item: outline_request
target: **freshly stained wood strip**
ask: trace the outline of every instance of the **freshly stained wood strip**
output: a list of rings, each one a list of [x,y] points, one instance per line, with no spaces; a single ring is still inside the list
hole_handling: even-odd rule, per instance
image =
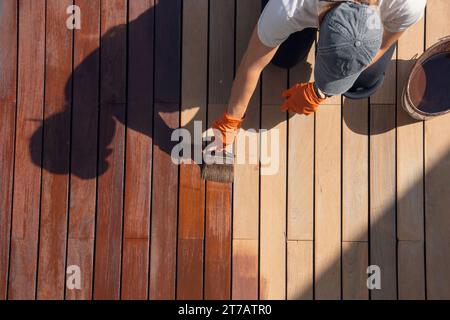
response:
[[[231,281],[231,187],[222,183],[212,182],[207,182],[206,205],[205,263],[204,298],[210,300],[226,300],[230,299],[231,291],[230,289]]]
[[[122,276],[121,299],[147,300],[148,290],[150,213],[151,209],[151,184],[152,150],[153,104],[153,83],[154,17],[154,0],[129,1],[128,50],[128,88],[126,166],[124,205],[124,232],[122,260]]]
[[[363,242],[352,241],[350,242],[343,242],[342,273],[342,285],[343,299],[348,300],[367,300],[369,297],[369,292],[367,286],[367,280],[368,276],[366,272],[368,265],[368,242]]]
[[[179,127],[180,108],[181,38],[181,22],[182,16],[180,0],[163,1],[157,0],[155,4],[155,85],[154,137],[152,205],[150,274],[150,299],[174,299],[176,291],[176,257],[177,235],[178,183],[178,167],[172,162],[171,151],[174,145],[171,141],[171,135],[174,129]]]
[[[125,24],[127,20],[127,0],[108,0],[101,3],[101,48],[100,103],[98,171],[97,214],[94,281],[94,299],[119,299],[120,293],[121,260],[122,246],[123,196],[124,176],[125,141],[126,81],[127,54],[126,50],[127,36]]]
[[[371,291],[371,299],[397,299],[396,260],[396,235],[395,186],[396,182],[395,175],[395,107],[392,105],[370,105],[370,131],[371,135],[370,140],[370,264],[379,266],[382,271],[382,277],[381,290],[375,290]]]
[[[422,20],[406,31],[398,43],[397,92],[397,237],[400,241],[398,248],[398,285],[399,299],[425,299],[425,278],[424,231],[424,137],[423,133],[424,127],[423,122],[419,122],[411,118],[402,108],[403,90],[415,60],[423,52],[424,34],[424,20]]]
[[[268,65],[263,73],[262,82],[263,89],[261,119],[261,139],[261,156],[260,223],[260,299],[286,299],[286,293],[286,165],[287,133],[287,113],[279,111],[282,103],[281,93],[287,88],[287,71],[276,67],[272,65]]]
[[[100,0],[77,0],[77,4],[83,13],[83,24],[81,29],[75,31],[74,38],[74,69],[72,77],[73,85],[72,139],[71,152],[70,206],[69,221],[69,236],[67,250],[67,266],[79,266],[81,274],[81,288],[77,290],[66,288],[66,299],[88,300],[92,298],[95,221],[96,207],[98,120],[99,87],[100,31]]]
[[[12,219],[11,254],[8,299],[35,299],[36,289],[38,246],[38,232],[40,208],[41,168],[42,144],[42,134],[38,136],[39,129],[42,124],[45,63],[45,0],[39,0],[34,1],[19,1],[19,57],[17,110],[14,185],[14,193]]]
[[[178,250],[177,275],[177,299],[203,299],[203,263],[205,184],[201,179],[199,165],[193,161],[195,148],[202,148],[201,141],[196,141],[196,135],[195,124],[199,125],[203,132],[206,126],[206,122],[208,41],[208,0],[189,0],[183,2],[183,33],[182,54],[183,58],[182,75],[182,101],[181,126],[190,132],[192,140],[188,146],[191,150],[191,157],[185,157],[188,162],[180,165],[179,204]]]
[[[244,153],[238,156],[245,158],[245,163],[235,165],[235,173],[233,199],[233,272],[232,299],[257,299],[258,295],[258,239],[259,217],[259,144],[260,100],[260,86],[258,85],[249,104],[245,122],[237,138],[237,145],[246,145],[243,149]],[[261,0],[251,0],[249,1],[238,1],[236,11],[236,56],[235,67],[238,68],[246,49],[257,22],[260,12]]]
[[[219,183],[207,181],[206,186],[206,211],[205,260],[204,299],[230,299],[231,295],[231,203],[232,184]],[[230,95],[233,78],[234,60],[234,42],[235,11],[234,2],[224,0],[210,1],[209,62],[209,90],[208,113],[208,127],[225,109]]]
[[[341,261],[341,188],[340,184],[341,170],[341,114],[340,105],[321,106],[316,115],[316,139],[315,160],[316,176],[315,186],[315,299],[339,299],[341,296]]]
[[[51,299],[61,300],[64,298],[66,265],[66,247],[68,203],[71,113],[72,103],[72,55],[73,31],[61,25],[67,18],[66,8],[73,4],[72,0],[49,0],[46,5],[46,43],[45,102],[43,132],[43,165],[42,182],[39,261],[38,272],[37,298],[46,300]]]
[[[2,50],[0,50],[0,73],[2,76],[0,79],[0,104],[2,108],[0,115],[0,175],[2,178],[0,180],[0,300],[5,300],[7,296],[7,287],[9,267],[10,240],[11,218],[12,190],[13,184],[15,121],[16,108],[17,64],[17,0],[0,1],[0,19],[2,22],[0,25],[0,43],[2,43]]]
[[[449,241],[450,219],[449,213],[450,199],[449,195],[450,191],[450,140],[448,139],[450,131],[450,114],[425,123],[425,185],[426,195],[425,199],[426,245],[427,299],[450,299],[450,274],[447,269],[450,264],[450,250]],[[429,47],[441,38],[450,34],[450,23],[447,17],[450,10],[450,2],[445,0],[428,1],[426,24],[426,47]]]

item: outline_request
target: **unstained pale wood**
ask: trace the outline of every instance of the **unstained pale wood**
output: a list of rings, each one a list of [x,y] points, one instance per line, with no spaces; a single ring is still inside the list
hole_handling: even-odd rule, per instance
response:
[[[288,204],[288,231],[288,240],[313,240],[314,200],[314,155],[315,129],[315,117],[295,114],[289,116],[288,157]],[[290,86],[300,83],[313,81],[314,77],[312,70],[315,60],[315,45],[313,45],[306,60],[290,70],[289,74]]]
[[[359,242],[357,241],[344,241],[342,245],[343,254],[342,257],[342,298],[345,300],[367,300],[369,297],[369,293],[367,285],[368,273],[367,275],[368,259],[368,243],[364,241]]]
[[[315,299],[339,299],[341,295],[341,190],[340,182],[341,172],[341,105],[323,105],[316,114],[316,118],[315,181]]]
[[[450,263],[450,241],[449,237],[450,227],[450,218],[448,214],[450,205],[449,191],[450,185],[450,140],[448,139],[450,130],[450,114],[425,123],[425,185],[426,195],[425,199],[426,243],[427,298],[432,299],[450,299],[450,275],[447,270]],[[440,39],[450,34],[450,24],[447,17],[450,10],[450,2],[443,0],[434,0],[428,2],[426,17],[426,47],[429,47]]]
[[[411,70],[417,58],[423,51],[424,20],[422,20],[407,31],[399,41],[398,48],[398,85],[397,92],[398,96],[397,107],[397,176],[398,190],[397,188],[398,206],[398,238],[401,240],[423,240],[423,220],[424,216],[423,195],[423,154],[424,150],[423,137],[423,123],[412,119],[403,109],[401,105],[405,86]]]
[[[235,166],[235,172],[233,190],[233,251],[232,299],[258,299],[258,265],[259,259],[258,255],[259,215],[259,144],[260,110],[260,85],[259,83],[248,106],[245,122],[237,137],[236,150],[239,161]],[[236,11],[236,54],[235,69],[239,66],[258,20],[261,4],[261,0],[252,0],[250,1],[238,1]]]
[[[343,119],[342,124],[343,128],[342,143],[342,199],[343,203],[342,222],[342,237],[343,241],[368,241],[368,223],[369,214],[368,210],[369,196],[369,139],[368,135],[369,131],[369,104],[367,99],[357,100],[344,99],[343,104]]]
[[[425,299],[425,285],[424,222],[424,123],[411,118],[402,108],[402,102],[405,85],[417,57],[423,52],[424,32],[424,19],[406,31],[398,43],[397,82],[397,214],[397,237],[400,241],[398,248],[398,285],[399,299]]]
[[[399,293],[398,299],[402,300],[425,300],[425,276],[424,249],[424,245],[423,241],[399,241],[398,246],[398,279],[399,285],[398,289]]]
[[[397,299],[396,256],[396,236],[395,185],[396,181],[395,176],[395,106],[391,105],[370,105],[370,112],[370,225],[370,264],[379,266],[381,270],[381,290],[375,290],[371,291],[371,299]]]
[[[314,269],[313,265],[314,261],[313,256],[314,245],[313,241],[303,241],[289,240],[287,243],[287,299],[292,300],[313,300],[313,288],[314,284],[313,275]]]
[[[260,220],[260,299],[286,299],[286,294],[286,179],[287,113],[279,111],[282,101],[280,93],[287,88],[287,72],[270,64],[263,73],[262,84],[263,91],[261,115],[261,129],[265,131],[261,133],[261,153]]]
[[[251,239],[233,239],[233,267],[232,290],[232,299],[237,300],[254,300],[258,299],[258,239],[253,240]]]

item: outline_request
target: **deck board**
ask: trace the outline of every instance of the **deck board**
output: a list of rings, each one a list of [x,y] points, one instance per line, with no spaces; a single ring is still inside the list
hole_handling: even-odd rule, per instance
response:
[[[126,1],[122,0],[105,1],[101,3],[101,20],[100,79],[100,95],[98,171],[104,173],[98,178],[97,201],[96,234],[94,282],[94,299],[120,299],[121,260],[123,225],[123,202],[126,120],[126,68],[127,54],[126,50],[127,34],[124,25],[127,21],[127,12]]]
[[[9,0],[0,2],[0,18],[3,22],[0,26],[0,41],[3,45],[0,55],[0,72],[3,76],[0,79],[0,103],[2,106],[2,111],[0,114],[0,123],[2,124],[0,128],[0,174],[2,178],[0,182],[0,288],[0,300],[6,299],[8,286],[9,261],[10,243],[12,198],[13,194],[14,154],[14,150],[17,97],[16,98],[17,78],[17,3],[15,0]]]
[[[450,115],[425,123],[425,191],[426,247],[427,297],[431,299],[447,299],[450,295],[450,273],[448,273],[448,267],[450,263],[450,241],[448,234],[450,227],[450,217],[447,212],[450,205],[449,191],[450,187],[448,181],[450,181],[450,142],[448,138],[450,130]],[[429,48],[433,43],[450,34],[450,21],[446,18],[450,8],[450,2],[443,0],[429,2],[426,13],[426,39],[425,48]]]
[[[233,243],[232,248],[233,252],[232,263],[233,270],[232,275],[232,299],[258,299],[258,272],[259,256],[258,252],[259,222],[259,136],[258,130],[260,126],[260,82],[251,99],[245,122],[237,137],[237,146],[244,145],[242,154],[236,156],[247,159],[245,164],[236,164],[233,191]],[[261,10],[260,6],[261,0],[251,0],[247,1],[237,1],[236,14],[236,53],[235,68],[237,68],[244,54]]]
[[[100,0],[83,0],[76,3],[86,15],[84,22],[85,26],[74,34],[74,71],[72,76],[73,88],[71,155],[70,202],[67,253],[67,266],[79,266],[81,273],[81,288],[77,290],[66,289],[66,299],[91,299],[93,290],[95,231],[96,209],[97,167],[98,123],[99,110],[97,106],[99,102],[100,53],[99,49],[100,41]]]
[[[121,298],[145,300],[148,296],[149,249],[150,233],[151,195],[152,138],[151,134],[153,126],[153,80],[154,62],[153,58],[154,42],[154,1],[150,0],[130,1],[128,10],[129,22],[128,56],[128,64],[127,111],[126,115],[127,121],[126,142],[124,212],[122,268]]]
[[[416,56],[450,32],[448,0],[429,0],[425,18],[405,33],[390,64],[383,87],[368,100],[351,101],[337,97],[327,100],[314,116],[289,115],[279,111],[282,91],[289,86],[312,78],[313,68],[303,63],[287,71],[269,65],[251,101],[238,142],[250,142],[244,153],[257,162],[236,166],[234,185],[201,181],[198,163],[174,164],[171,158],[173,130],[182,127],[194,135],[194,121],[201,121],[202,131],[226,108],[233,79],[261,11],[261,0],[75,0],[82,13],[82,29],[65,29],[69,0],[4,0],[0,2],[0,38],[3,45],[0,55],[0,102],[3,108],[0,119],[0,299],[367,299],[449,299],[450,229],[448,206],[450,155],[448,115],[425,123],[411,120],[401,108],[401,93]],[[367,290],[367,265],[380,265],[382,290]],[[76,290],[65,286],[67,267],[79,266],[82,287]],[[278,133],[278,151],[268,152],[259,145],[273,133]],[[268,154],[276,157],[278,170],[269,173],[266,162]],[[307,59],[314,66],[314,49]]]
[[[36,289],[37,263],[39,240],[39,230],[42,146],[42,131],[40,126],[43,116],[44,101],[45,63],[45,1],[19,1],[19,35],[18,86],[16,132],[14,186],[14,192],[12,218],[11,250],[8,298],[13,299],[36,299]],[[28,119],[34,119],[39,121],[28,121]]]
[[[232,183],[221,183],[206,181],[205,252],[204,298],[222,300],[231,299],[231,269],[232,215]],[[209,14],[209,58],[208,101],[207,122],[209,127],[215,119],[219,117],[224,111],[228,102],[227,100],[230,94],[234,71],[235,33],[235,3],[227,0],[210,1]]]
[[[73,31],[67,28],[61,28],[58,22],[66,17],[65,10],[73,2],[69,0],[52,0],[47,2],[46,11],[46,35],[45,98],[44,118],[47,119],[43,129],[43,166],[47,168],[57,166],[65,174],[57,174],[50,171],[42,171],[40,231],[37,290],[37,299],[64,299],[67,230],[70,145],[70,139],[72,99],[72,83],[71,79],[72,67]],[[59,94],[65,91],[65,95]]]
[[[408,116],[401,106],[401,100],[406,81],[417,56],[423,52],[423,43],[425,23],[423,19],[406,32],[398,42],[397,83],[397,237],[399,241],[398,248],[398,287],[399,299],[423,299],[425,295],[425,272],[424,249],[424,128],[423,122],[416,121]]]
[[[155,58],[154,62],[155,68],[155,89],[153,136],[152,202],[150,276],[150,299],[174,299],[176,292],[176,271],[178,196],[179,169],[172,161],[170,154],[173,144],[170,138],[173,130],[179,127],[180,113],[181,47],[181,22],[182,16],[180,0],[165,1],[157,0],[155,4]]]
[[[192,139],[196,133],[195,123],[200,124],[201,130],[205,129],[207,94],[205,87],[207,83],[208,29],[208,1],[201,0],[184,1],[183,10],[183,35],[182,100],[181,126],[191,134],[191,140],[187,145],[191,151],[191,155],[185,157],[186,163],[181,164],[180,168],[179,199],[179,225],[178,232],[179,242],[177,268],[177,299],[203,299],[203,268],[204,246],[205,196],[205,184],[200,177],[200,168],[196,160],[195,148],[201,148],[201,143]],[[191,76],[195,73],[196,77]]]

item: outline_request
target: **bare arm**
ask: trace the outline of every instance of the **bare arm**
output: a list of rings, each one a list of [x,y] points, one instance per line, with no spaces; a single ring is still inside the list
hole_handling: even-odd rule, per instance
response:
[[[371,64],[371,65],[377,62],[391,47],[399,38],[403,35],[404,31],[393,33],[386,30],[385,29],[383,36],[382,44],[380,49],[379,51],[373,60]]]
[[[255,28],[246,51],[242,59],[232,86],[231,94],[227,111],[229,115],[238,118],[242,118],[246,111],[251,98],[257,85],[261,73],[274,56],[278,48],[271,48],[266,46],[260,41]]]

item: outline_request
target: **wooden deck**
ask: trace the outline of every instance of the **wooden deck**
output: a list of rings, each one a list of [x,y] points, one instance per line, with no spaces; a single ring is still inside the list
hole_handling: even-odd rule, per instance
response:
[[[405,34],[398,44],[397,60],[392,61],[384,87],[369,100],[355,101],[333,98],[312,117],[289,116],[279,111],[281,91],[290,84],[311,78],[311,64],[302,64],[287,72],[269,65],[251,102],[244,129],[263,129],[280,134],[280,168],[275,175],[262,175],[263,164],[238,165],[234,185],[201,182],[197,164],[174,165],[171,160],[172,130],[181,126],[194,130],[193,121],[202,121],[203,129],[225,108],[235,71],[260,13],[260,0],[0,0],[0,298],[1,299],[401,299],[450,299],[450,115],[426,123],[409,120],[399,103],[403,85],[415,58],[440,38],[450,34],[449,0],[430,0],[424,19]],[[67,7],[74,3],[82,9],[81,31],[66,29]],[[67,266],[80,266],[82,288],[73,290],[65,287]],[[378,265],[381,270],[381,290],[367,290],[367,266]],[[260,139],[258,132],[248,134]],[[308,60],[314,65],[314,53]]]

